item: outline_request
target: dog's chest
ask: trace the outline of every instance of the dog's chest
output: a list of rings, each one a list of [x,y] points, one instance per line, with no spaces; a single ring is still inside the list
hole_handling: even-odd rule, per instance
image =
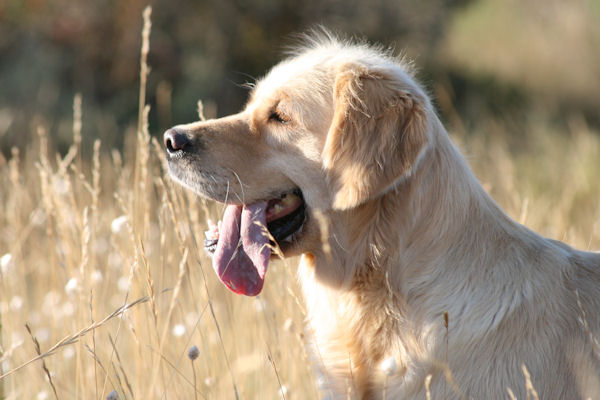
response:
[[[323,367],[335,390],[345,393],[350,385],[353,391],[360,394],[358,398],[371,398],[372,391],[384,385],[389,375],[403,375],[409,362],[410,356],[403,342],[415,342],[404,334],[410,330],[403,326],[405,322],[401,312],[392,300],[381,297],[382,287],[376,288],[369,284],[354,290],[338,290],[328,287],[314,279],[314,266],[312,259],[303,257],[299,272],[308,312],[314,345],[313,351],[316,352],[317,368]],[[370,296],[370,292],[380,294],[377,296]]]

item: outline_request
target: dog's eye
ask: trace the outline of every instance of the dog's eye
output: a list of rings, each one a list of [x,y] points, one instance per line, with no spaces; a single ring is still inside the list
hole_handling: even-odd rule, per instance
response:
[[[285,116],[282,115],[276,111],[273,111],[269,116],[269,121],[272,121],[285,124],[289,122],[289,118]]]

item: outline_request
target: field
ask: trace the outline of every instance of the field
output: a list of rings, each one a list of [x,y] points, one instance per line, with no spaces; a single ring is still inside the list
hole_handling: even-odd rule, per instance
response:
[[[92,148],[82,148],[81,128],[87,119],[81,112],[81,97],[74,98],[73,132],[58,132],[74,137],[68,153],[59,155],[47,127],[40,123],[26,151],[13,150],[11,157],[0,159],[0,399],[152,399],[205,399],[305,399],[316,398],[321,377],[314,375],[305,349],[304,310],[295,277],[297,260],[291,259],[272,264],[263,294],[253,299],[231,294],[218,280],[202,247],[208,217],[217,221],[223,207],[198,198],[172,183],[165,171],[160,131],[150,134],[143,99],[137,132],[125,134],[124,151],[105,149],[98,138]],[[467,133],[458,114],[452,122],[452,138],[460,146],[484,186],[512,217],[547,237],[559,239],[581,249],[600,249],[600,133],[587,125],[584,118],[573,117],[566,125],[554,124],[533,114],[522,123],[522,136],[513,136],[507,120],[489,118]],[[198,351],[195,360],[189,354],[194,345]]]

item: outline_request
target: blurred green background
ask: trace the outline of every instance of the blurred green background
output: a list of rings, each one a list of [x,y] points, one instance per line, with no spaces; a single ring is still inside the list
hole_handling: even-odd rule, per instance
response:
[[[435,98],[438,110],[452,131],[466,133],[499,123],[510,136],[523,136],[534,118],[559,128],[575,119],[597,129],[600,122],[600,0],[457,0],[453,1],[363,0],[204,0],[200,1],[162,0],[0,0],[0,150],[6,155],[13,145],[25,150],[40,123],[47,126],[59,151],[64,151],[72,139],[72,111],[74,94],[83,94],[83,136],[88,145],[99,136],[105,149],[122,147],[127,132],[136,127],[142,11],[147,4],[153,6],[149,61],[150,67],[147,101],[151,105],[150,130],[154,136],[173,124],[197,120],[196,101],[203,99],[207,117],[222,116],[242,108],[248,92],[241,85],[263,75],[281,58],[287,46],[296,42],[293,36],[319,24],[347,36],[363,38],[389,46],[415,60],[421,81]]]

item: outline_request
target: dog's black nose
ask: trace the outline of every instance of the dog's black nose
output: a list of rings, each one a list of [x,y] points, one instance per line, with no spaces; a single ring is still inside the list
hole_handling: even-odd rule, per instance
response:
[[[190,138],[184,133],[174,128],[171,128],[164,133],[164,142],[166,149],[168,153],[175,153],[184,150],[185,147],[190,145]]]

